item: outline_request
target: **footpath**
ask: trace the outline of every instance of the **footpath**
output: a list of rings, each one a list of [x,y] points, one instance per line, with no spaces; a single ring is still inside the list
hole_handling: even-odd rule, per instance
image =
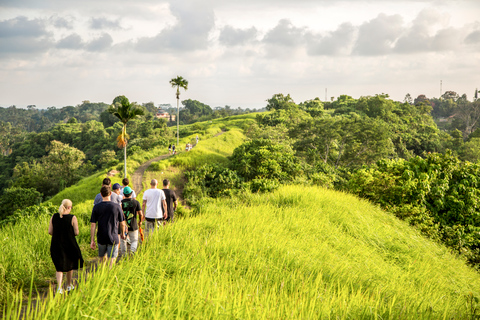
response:
[[[142,164],[134,173],[132,177],[132,183],[133,189],[137,195],[141,193],[143,189],[143,176],[147,168],[154,162],[156,162],[164,159],[170,156],[171,155],[166,154],[152,159]]]

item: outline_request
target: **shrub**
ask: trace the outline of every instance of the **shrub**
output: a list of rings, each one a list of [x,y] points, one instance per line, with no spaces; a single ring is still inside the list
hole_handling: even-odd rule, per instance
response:
[[[42,198],[42,194],[33,188],[12,187],[5,189],[0,201],[0,205],[3,209],[0,213],[0,220],[6,219],[11,215],[18,209],[23,209],[31,206],[36,204],[40,204]]]
[[[188,199],[190,203],[194,203],[198,200],[206,196],[214,198],[224,196],[229,196],[233,194],[238,190],[242,188],[243,179],[238,176],[236,172],[231,170],[231,169],[219,167],[214,165],[204,165],[194,170],[185,172],[185,176],[187,180],[184,190],[184,196]]]
[[[279,181],[268,179],[261,178],[257,179],[254,179],[248,183],[249,189],[253,192],[271,192],[277,189],[281,185],[277,182]]]
[[[439,239],[449,247],[466,256],[472,264],[480,263],[480,256],[477,252],[480,248],[480,216],[478,212],[480,208],[480,165],[461,161],[450,152],[443,154],[434,153],[425,155],[425,158],[415,157],[407,161],[403,160],[382,160],[370,168],[359,170],[353,174],[347,185],[349,191],[372,201],[391,211],[398,217],[416,226],[430,237]]]
[[[293,150],[290,146],[282,144],[266,139],[255,139],[241,145],[234,150],[231,159],[231,168],[236,171],[238,175],[242,177],[247,181],[255,179],[260,179],[277,180],[281,182],[290,181],[294,179],[300,172],[300,167],[295,158]]]

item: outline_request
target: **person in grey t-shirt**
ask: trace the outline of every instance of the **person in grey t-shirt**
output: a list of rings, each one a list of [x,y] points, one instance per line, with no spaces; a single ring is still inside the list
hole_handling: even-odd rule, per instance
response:
[[[121,206],[122,197],[116,193],[112,191],[111,196],[111,201],[120,205]],[[103,201],[103,199],[101,193],[97,194],[94,200],[94,205],[95,205]],[[111,187],[111,179],[107,177],[107,178],[104,179],[102,183],[102,186],[107,186]],[[118,184],[118,189],[120,189],[120,186],[117,182],[112,188],[112,190],[116,190],[114,189]]]

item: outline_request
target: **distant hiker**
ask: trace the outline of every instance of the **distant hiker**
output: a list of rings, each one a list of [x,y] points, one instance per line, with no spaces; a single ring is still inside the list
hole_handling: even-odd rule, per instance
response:
[[[136,200],[131,198],[133,191],[130,187],[124,187],[124,193],[125,199],[122,200],[122,207],[126,224],[127,229],[128,227],[128,235],[130,239],[130,243],[131,245],[130,249],[131,253],[135,253],[138,246],[139,228],[138,226],[142,224],[143,218],[142,209],[140,203]],[[121,239],[120,244],[120,252],[122,256],[126,254],[127,250],[127,239]],[[140,217],[137,223],[137,215]]]
[[[121,203],[122,197],[116,193],[112,193],[111,196],[111,201],[121,205]],[[102,183],[102,186],[107,186],[111,188],[111,181],[108,177],[104,179]],[[100,192],[99,194],[97,194],[94,200],[94,205],[95,205],[102,201],[102,196]]]
[[[168,147],[169,156],[171,154],[172,146],[172,145],[171,143]]]
[[[72,202],[65,198],[59,208],[59,212],[54,214],[50,220],[49,225],[48,232],[52,237],[50,249],[51,257],[56,269],[57,293],[62,294],[63,292],[62,282],[63,278],[63,272],[66,272],[67,285],[66,290],[70,291],[74,289],[74,285],[72,283],[73,270],[78,270],[78,268],[83,268],[84,261],[79,247],[75,237],[79,235],[79,231],[77,218],[73,215],[70,214],[72,207]]]
[[[197,133],[196,138],[196,144],[198,144],[199,138]]]
[[[172,154],[175,155],[176,153],[176,149],[174,144],[172,144]]]
[[[124,178],[122,181],[123,187],[121,188],[120,195],[123,197],[124,196],[124,192],[123,191],[125,187],[129,186],[129,180],[128,178]],[[132,188],[132,192],[131,197],[132,199],[136,199],[136,194],[134,190]]]
[[[189,143],[187,143],[186,146],[186,150],[187,152],[191,149],[189,147]]]
[[[167,218],[167,208],[165,195],[163,191],[157,188],[158,184],[157,180],[153,179],[150,184],[151,188],[145,191],[143,195],[142,211],[145,213],[146,224],[146,228],[147,236],[158,227],[162,226],[163,220],[165,218]]]
[[[91,243],[90,245],[91,249],[96,249],[95,236],[95,230],[98,223],[97,239],[98,247],[98,255],[101,259],[101,261],[105,261],[107,256],[110,260],[110,267],[114,264],[118,254],[119,235],[118,234],[119,229],[121,230],[125,230],[125,224],[123,212],[120,206],[116,203],[111,201],[111,190],[109,186],[102,186],[101,191],[102,201],[93,206],[90,222],[91,222]],[[124,238],[123,233],[120,237]]]
[[[166,198],[167,212],[168,215],[166,219],[167,222],[174,222],[174,213],[177,208],[178,204],[178,201],[176,195],[174,191],[169,189],[170,187],[170,182],[168,179],[164,179],[166,180],[163,180],[163,187],[162,191],[164,192]]]

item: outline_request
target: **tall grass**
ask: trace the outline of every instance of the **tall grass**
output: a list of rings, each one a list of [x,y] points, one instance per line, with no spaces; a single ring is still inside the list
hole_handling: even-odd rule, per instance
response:
[[[29,312],[26,318],[59,319],[93,318],[98,319],[244,318],[289,319],[463,319],[474,316],[475,301],[479,296],[480,275],[450,254],[445,248],[427,240],[407,225],[366,202],[345,194],[313,187],[285,186],[270,195],[247,194],[239,198],[203,201],[196,217],[180,220],[152,235],[133,259],[124,261],[112,269],[102,268],[87,281],[83,280],[76,291],[66,296],[51,297],[37,305],[37,309]],[[13,318],[20,305],[19,298],[12,298],[5,318]]]
[[[48,227],[50,219],[53,213],[57,212],[58,207],[45,207],[44,212],[40,212],[33,216],[18,219],[13,223],[7,224],[1,227],[0,268],[0,304],[8,299],[10,295],[15,294],[15,290],[26,287],[32,280],[37,288],[46,287],[52,282],[55,277],[55,268],[50,256],[50,249],[51,237],[48,233]],[[85,261],[96,255],[96,251],[89,249],[90,241],[90,217],[93,204],[93,199],[79,204],[74,204],[72,211],[77,217],[80,234],[77,238],[80,247]]]
[[[161,171],[172,166],[182,169],[192,169],[198,166],[208,163],[225,163],[228,161],[227,157],[231,155],[234,149],[242,143],[245,139],[245,137],[239,129],[232,129],[218,136],[202,140],[189,152],[182,152],[165,160],[160,161],[151,165],[149,169],[151,171]]]

